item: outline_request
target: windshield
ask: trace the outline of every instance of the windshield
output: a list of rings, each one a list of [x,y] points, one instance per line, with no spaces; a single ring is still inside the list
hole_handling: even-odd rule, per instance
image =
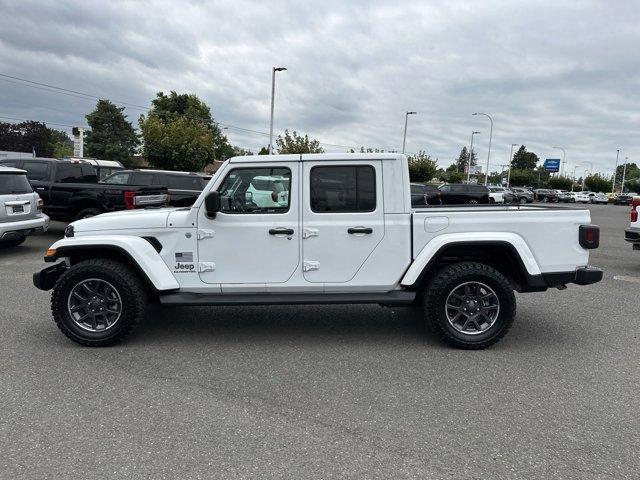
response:
[[[33,189],[27,179],[25,174],[0,174],[0,194],[19,194],[32,193]]]

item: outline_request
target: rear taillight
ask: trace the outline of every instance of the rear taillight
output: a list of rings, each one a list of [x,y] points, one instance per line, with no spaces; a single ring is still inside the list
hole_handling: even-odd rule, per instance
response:
[[[581,225],[579,228],[579,242],[582,247],[586,249],[594,249],[599,247],[600,230],[598,226],[592,225]]]
[[[631,203],[631,211],[630,213],[631,223],[634,223],[638,221],[638,209],[637,209],[640,205],[640,197],[634,197]]]
[[[37,201],[37,209],[38,211],[42,211],[43,210],[43,206],[44,204],[42,199],[40,198],[38,198]]]
[[[134,191],[125,191],[123,192],[126,209],[134,209],[135,207],[135,200],[136,192]]]

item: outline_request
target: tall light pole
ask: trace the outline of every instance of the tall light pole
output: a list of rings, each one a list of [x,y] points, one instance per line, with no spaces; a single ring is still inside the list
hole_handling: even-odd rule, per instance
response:
[[[615,166],[613,175],[612,188],[612,195],[615,191],[615,183],[617,176],[617,168],[619,156],[619,153],[620,149],[617,149]]]
[[[407,132],[408,116],[417,114],[417,112],[413,111],[407,111],[405,114],[405,118],[404,131],[402,147],[402,154],[404,154],[405,153],[406,137]]]
[[[559,176],[562,176],[563,170],[563,166],[565,165],[566,155],[565,149],[561,147],[556,146],[552,147],[552,148],[561,150],[563,154],[563,157],[560,169]]]
[[[626,168],[628,160],[628,157],[625,157],[625,161],[624,164],[622,181],[621,186],[621,193],[623,193],[624,189],[624,185],[626,174]]]
[[[480,112],[476,112],[471,115],[482,115],[487,117],[490,121],[490,134],[488,150],[486,169],[485,178],[485,185],[489,184],[488,183],[488,173],[490,161],[491,144],[492,140],[493,120],[491,116],[485,113]]]
[[[511,144],[511,148],[509,160],[509,165],[507,183],[507,188],[509,188],[510,182],[510,174],[512,166],[513,154],[513,148],[518,145],[516,144]]]
[[[591,174],[593,173],[593,163],[591,162],[582,162],[586,164],[588,163],[590,167],[590,170],[585,170],[584,174],[583,175],[582,189],[584,192],[585,188],[585,183],[587,171]]]
[[[579,166],[577,164],[575,167],[574,165],[573,173],[571,189],[571,192],[573,192],[576,176],[576,170]]]
[[[271,97],[270,122],[269,147],[269,155],[273,155],[273,142],[272,144],[273,136],[273,129],[274,107],[275,83],[275,73],[279,71],[284,71],[288,69],[284,67],[272,67],[272,74]]]
[[[470,177],[471,163],[473,151],[473,141],[474,135],[482,133],[479,131],[472,131],[470,146],[469,157],[467,163],[467,184],[469,183]]]

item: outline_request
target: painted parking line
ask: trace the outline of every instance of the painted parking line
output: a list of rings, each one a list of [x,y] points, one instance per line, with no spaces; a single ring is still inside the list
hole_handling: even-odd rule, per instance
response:
[[[616,280],[635,283],[640,283],[640,277],[629,276],[621,275],[617,275],[613,277],[615,281]]]

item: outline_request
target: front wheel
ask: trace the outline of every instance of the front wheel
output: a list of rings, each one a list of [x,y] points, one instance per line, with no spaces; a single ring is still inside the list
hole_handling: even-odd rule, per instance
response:
[[[425,312],[426,322],[441,339],[453,347],[464,349],[483,349],[499,341],[507,332],[514,321],[516,306],[515,296],[508,280],[499,272],[486,264],[475,262],[462,262],[450,265],[439,271],[430,283],[425,294]]]
[[[78,263],[65,272],[56,283],[52,293],[51,307],[54,320],[58,327],[67,337],[81,345],[99,347],[112,345],[124,339],[144,317],[147,301],[147,291],[139,276],[126,265],[117,261],[106,259],[92,259]]]
[[[528,203],[526,198],[525,197],[521,197],[519,200],[519,201],[520,204],[524,204]]]

